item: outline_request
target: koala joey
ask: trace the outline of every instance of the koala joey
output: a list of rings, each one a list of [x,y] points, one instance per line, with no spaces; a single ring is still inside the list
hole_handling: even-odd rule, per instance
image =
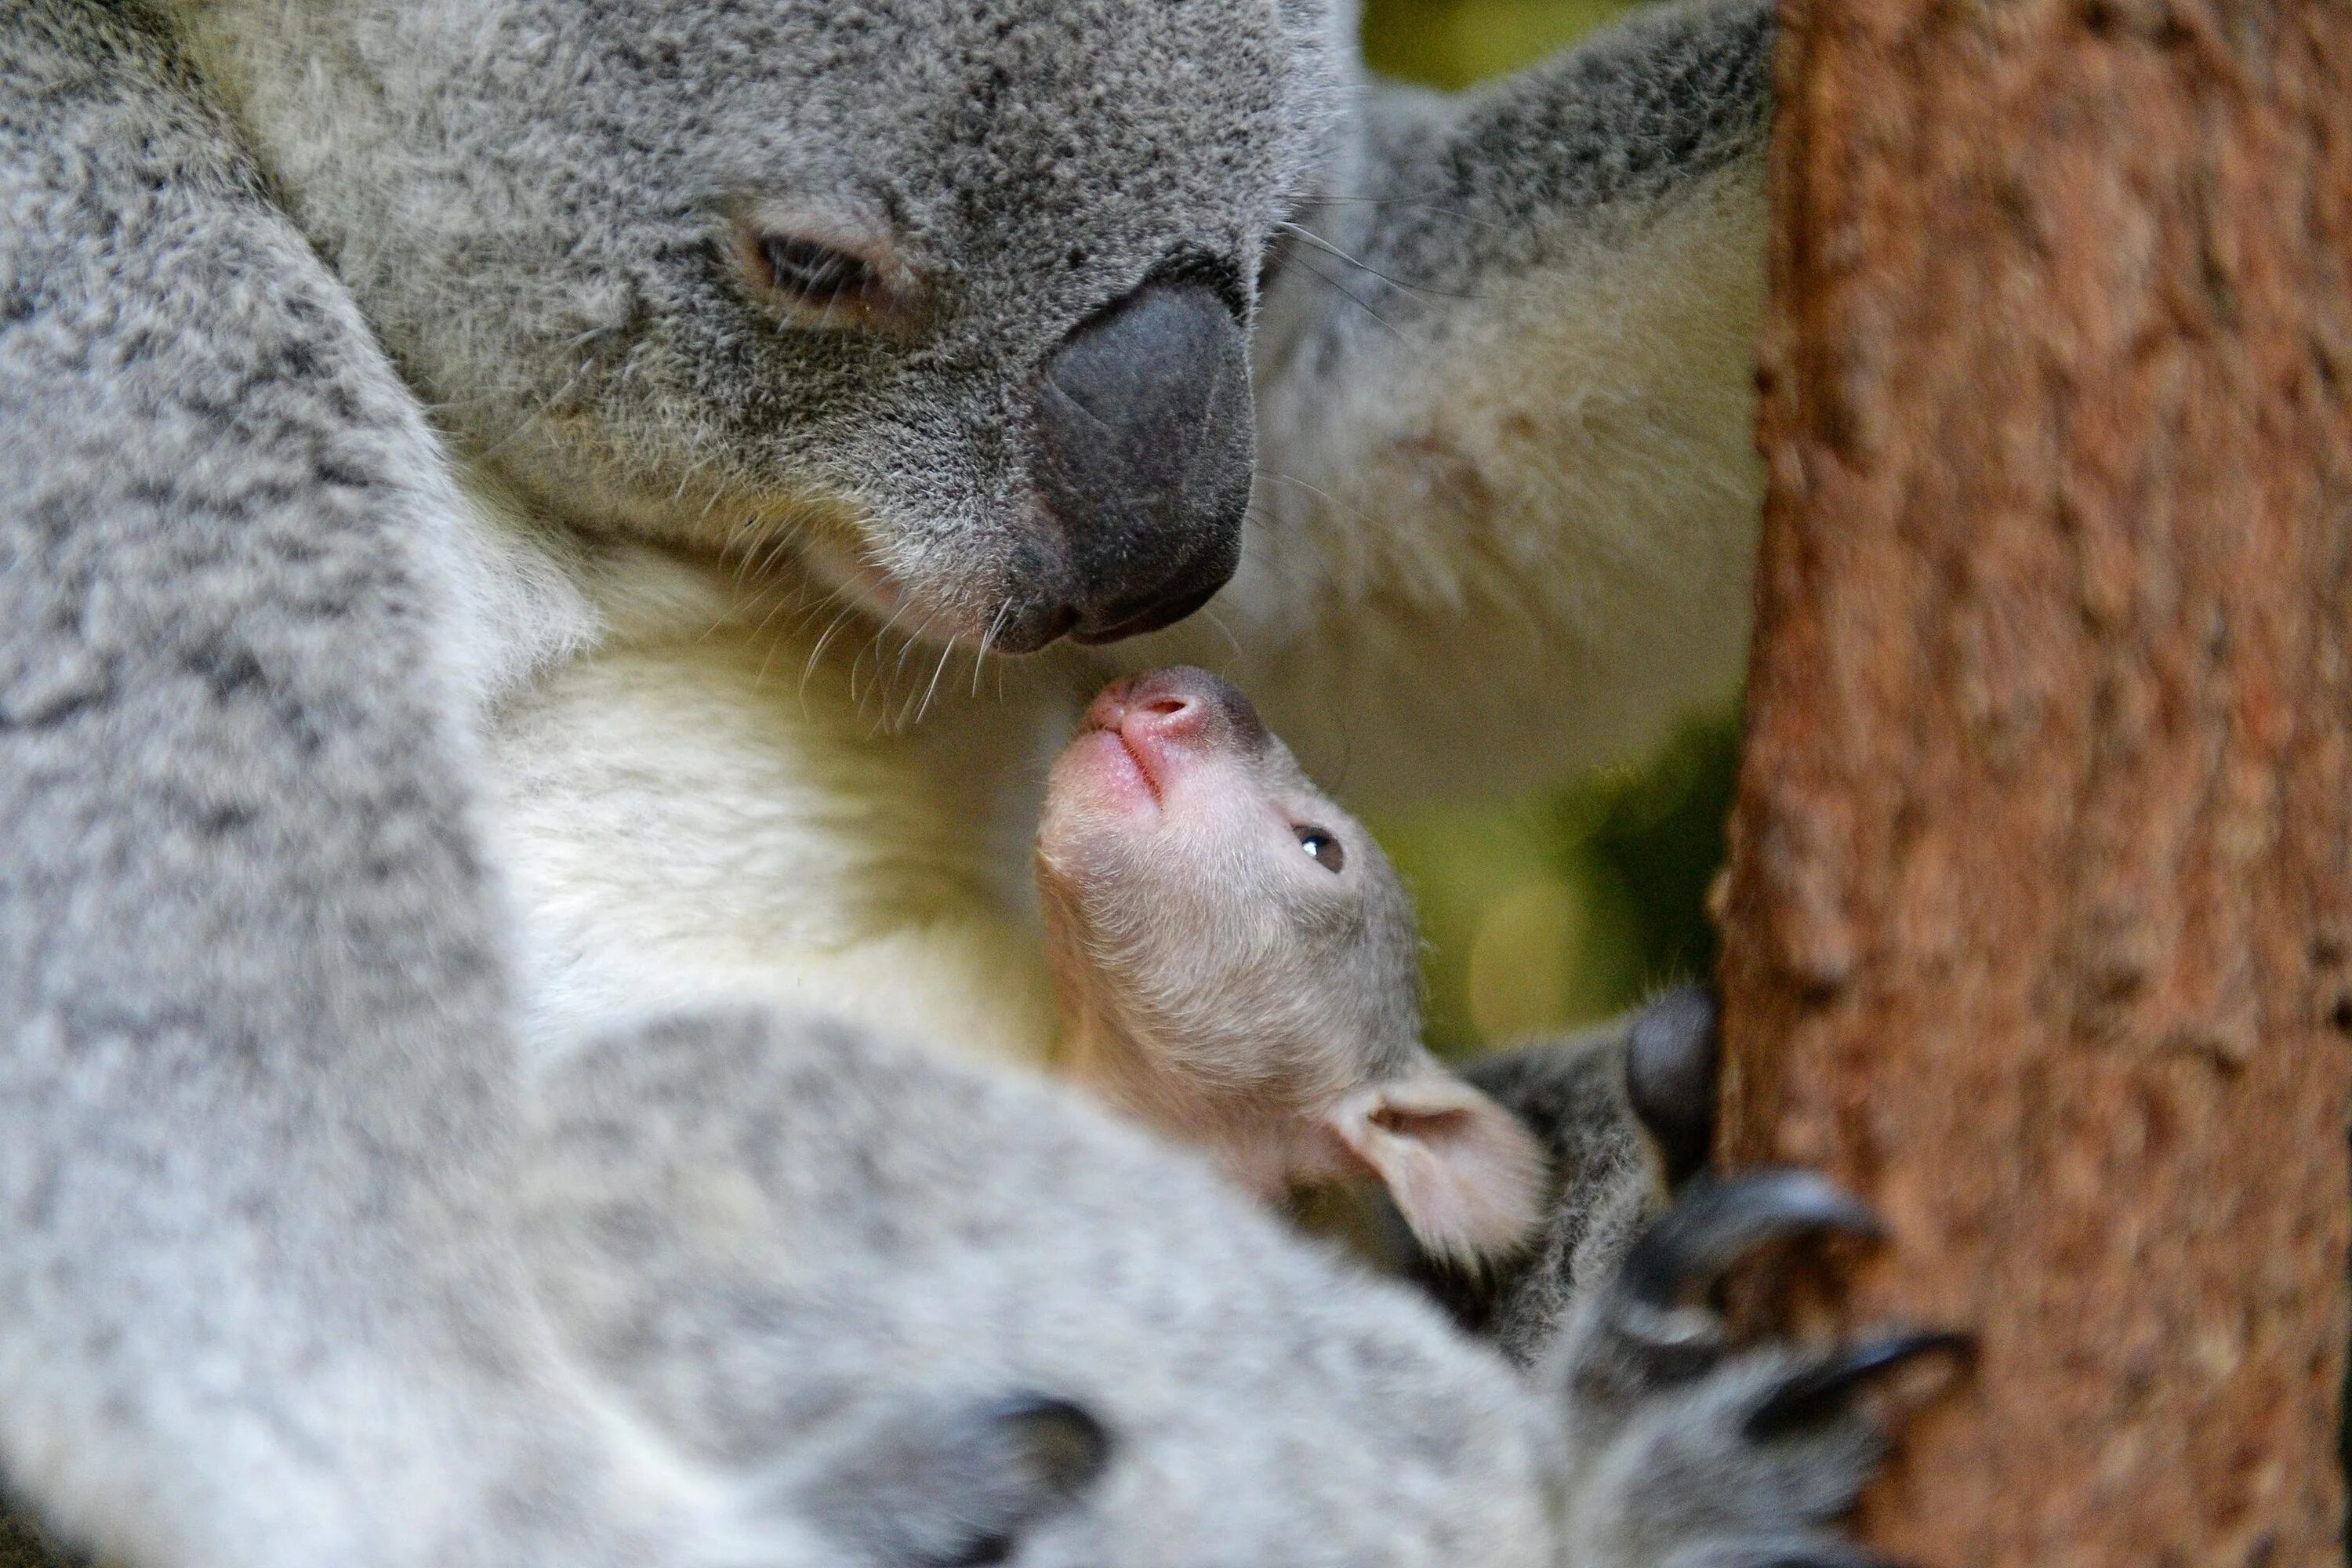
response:
[[[1240,690],[1205,671],[1180,666],[1115,682],[1097,697],[1050,774],[1036,855],[1047,938],[1065,1005],[1066,1068],[1110,1100],[1177,1138],[1206,1146],[1242,1184],[1271,1199],[1302,1184],[1364,1173],[1376,1176],[1422,1247],[1468,1264],[1513,1250],[1537,1220],[1546,1155],[1518,1120],[1439,1066],[1420,1042],[1417,931],[1409,892],[1368,831],[1313,784]]]
[[[1613,1269],[1669,1192],[1706,1164],[1716,1095],[1715,1008],[1698,987],[1673,989],[1622,1024],[1473,1060],[1464,1079],[1445,1070],[1419,1042],[1418,947],[1409,892],[1366,828],[1312,783],[1239,689],[1202,669],[1178,667],[1118,680],[1099,693],[1051,773],[1037,846],[1037,873],[1065,1016],[1064,1069],[1090,1091],[1175,1141],[1202,1148],[1244,1189],[1277,1200],[1297,1184],[1366,1175],[1375,1180],[1418,1248],[1414,1274],[1468,1326],[1496,1338],[1514,1361],[1531,1364]]]

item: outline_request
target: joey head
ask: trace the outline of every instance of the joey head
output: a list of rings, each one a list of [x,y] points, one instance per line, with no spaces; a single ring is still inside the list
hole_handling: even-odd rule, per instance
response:
[[[1381,1183],[1423,1248],[1469,1263],[1510,1251],[1528,1234],[1544,1198],[1545,1155],[1516,1118],[1442,1068],[1420,1042],[1415,916],[1401,878],[1365,828],[1312,783],[1238,689],[1200,669],[1177,667],[1118,681],[1097,695],[1050,776],[1036,865],[1072,1075],[1133,1116],[1208,1152],[1242,1184],[1271,1199],[1297,1185],[1366,1178]]]

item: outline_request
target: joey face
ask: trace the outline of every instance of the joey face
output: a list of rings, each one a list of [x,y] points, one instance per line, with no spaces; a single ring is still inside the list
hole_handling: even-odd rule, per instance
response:
[[[1204,1089],[1296,1110],[1417,1060],[1417,944],[1411,906],[1399,877],[1366,830],[1312,784],[1237,689],[1206,672],[1179,668],[1114,683],[1093,702],[1079,734],[1053,769],[1039,843],[1040,879],[1064,985],[1112,1027]]]
[[[1168,1133],[1209,1147],[1244,1184],[1273,1196],[1294,1184],[1359,1174],[1378,1179],[1427,1250],[1468,1261],[1508,1250],[1522,1241],[1541,1208],[1544,1157],[1529,1132],[1491,1100],[1438,1068],[1418,1042],[1416,932],[1401,878],[1363,827],[1310,783],[1238,689],[1202,670],[1175,668],[1115,683],[1099,695],[1052,773],[1038,847],[1039,877],[1055,968],[1081,1058],[1075,1066],[1098,1088]]]
[[[657,6],[599,0],[212,0],[188,9],[199,52],[236,103],[295,211],[464,448],[551,511],[764,562],[795,553],[824,581],[909,630],[1025,651],[1065,635],[1103,641],[1160,626],[1201,604],[1233,572],[1254,459],[1246,337],[1268,235],[1309,179],[1338,96],[1329,0],[687,0]]]

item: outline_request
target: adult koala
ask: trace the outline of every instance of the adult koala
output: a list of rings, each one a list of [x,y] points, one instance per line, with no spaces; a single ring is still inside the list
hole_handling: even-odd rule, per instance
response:
[[[1408,1300],[1302,1249],[1201,1173],[1043,1087],[933,1062],[854,1026],[911,1021],[936,1045],[1036,1054],[1013,844],[1041,749],[1085,663],[977,667],[1007,691],[874,731],[946,681],[895,676],[899,643],[835,654],[814,612],[911,626],[924,652],[1139,632],[1188,608],[1245,555],[1232,625],[1265,689],[1363,742],[1362,776],[1486,778],[1630,740],[1641,697],[1706,685],[1707,661],[1625,657],[1622,604],[1670,626],[1713,580],[1644,520],[1743,533],[1738,375],[1765,26],[1752,9],[1672,15],[1467,108],[1351,94],[1333,17],[1310,5],[592,4],[28,0],[0,22],[0,1468],[54,1522],[116,1556],[154,1563],[1477,1561],[1606,1564],[1836,1561],[1816,1524],[1853,1494],[1871,1445],[1840,1404],[1862,1361],[1728,1353],[1678,1298],[1755,1238],[1855,1218],[1806,1183],[1721,1190],[1580,1277],[1538,1397]],[[1249,445],[1243,331],[1256,314],[1265,445],[1299,496],[1236,546]],[[630,1026],[650,1003],[825,1000],[846,1025],[717,1011]],[[503,974],[518,962],[529,1052],[510,1050]],[[1450,617],[1460,668],[1426,658]]]
[[[1362,797],[1490,787],[1621,754],[1736,678],[1757,489],[1748,427],[1769,27],[1758,0],[1659,15],[1486,93],[1461,100],[1367,88],[1332,0],[581,4],[574,0],[205,0],[178,7],[191,46],[286,203],[450,438],[474,505],[455,575],[490,629],[464,657],[490,719],[492,838],[523,917],[529,1037],[551,1048],[626,1008],[724,994],[814,1005],[1003,1058],[1043,1057],[1051,1017],[1025,865],[1043,763],[1111,658],[1202,661],[1238,679],[1313,768]]]

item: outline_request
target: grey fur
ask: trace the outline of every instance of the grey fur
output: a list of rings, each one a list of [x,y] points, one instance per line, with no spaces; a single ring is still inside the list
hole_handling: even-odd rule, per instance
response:
[[[1513,1361],[1529,1365],[1547,1351],[1578,1302],[1606,1281],[1641,1226],[1658,1212],[1665,1194],[1623,1089],[1628,1022],[1621,1021],[1564,1041],[1528,1046],[1475,1060],[1465,1073],[1471,1082],[1520,1117],[1550,1154],[1554,1197],[1540,1237],[1522,1258],[1473,1277],[1437,1272],[1431,1284],[1463,1321],[1493,1337]]]
[[[1661,1129],[1631,1089],[1642,1049],[1706,1064],[1709,1082],[1718,1046],[1714,1003],[1696,987],[1677,987],[1633,1013],[1575,1034],[1473,1058],[1463,1068],[1465,1079],[1518,1118],[1543,1147],[1550,1163],[1546,1221],[1537,1240],[1520,1255],[1467,1272],[1406,1247],[1398,1259],[1465,1327],[1494,1341],[1515,1364],[1533,1366],[1553,1350],[1581,1303],[1606,1289],[1639,1235],[1664,1210],[1674,1188],[1689,1172],[1675,1170],[1662,1143],[1694,1133],[1679,1113]],[[1712,1108],[1697,1139],[1711,1137]]]
[[[525,1278],[501,1237],[521,1117],[498,973],[433,647],[430,601],[409,537],[445,525],[439,464],[413,400],[161,42],[120,11],[16,6],[0,29],[0,1458],[60,1530],[135,1561],[203,1563],[625,1561],[658,1510],[635,1509],[533,1337]],[[611,1485],[614,1504],[593,1522],[567,1503]]]
[[[1359,804],[1539,782],[1651,745],[1692,702],[1729,700],[1745,658],[1752,528],[1759,501],[1748,385],[1761,286],[1762,155],[1769,115],[1772,10],[1743,0],[1659,5],[1531,68],[1455,97],[1365,81],[1311,187],[1300,193],[1271,259],[1256,342],[1262,479],[1242,572],[1216,606],[1221,628],[1191,624],[1150,640],[1146,658],[1206,664],[1242,685],[1316,775],[1343,781]],[[1472,683],[1426,656],[1443,642],[1481,671]],[[1454,552],[1432,568],[1433,537]]]
[[[855,1551],[895,1493],[877,1453],[904,1454],[907,1412],[982,1410],[1039,1397],[1086,1411],[1108,1439],[1101,1474],[1019,1538],[1020,1562],[1042,1564],[1319,1563],[1633,1564],[1729,1562],[1738,1551],[1833,1549],[1817,1527],[1846,1504],[1879,1451],[1876,1431],[1836,1400],[1803,1425],[1757,1441],[1748,1418],[1823,1360],[1776,1348],[1734,1355],[1704,1313],[1667,1318],[1608,1269],[1577,1293],[1525,1384],[1446,1330],[1426,1306],[1299,1243],[1209,1172],[1095,1114],[1057,1088],[948,1072],[917,1053],[814,1024],[782,1055],[760,1018],[661,1024],[576,1058],[548,1086],[528,1193],[546,1300],[583,1360],[667,1437],[706,1464],[758,1477],[761,1496],[830,1499],[834,1550]],[[1728,1259],[1701,1251],[1684,1263],[1667,1229],[1663,1267],[1712,1273]],[[884,1477],[874,1502],[843,1477]]]
[[[855,510],[856,552],[890,565],[939,630],[979,637],[1003,605],[1055,567],[1033,513],[1029,412],[1039,371],[1071,330],[1171,262],[1211,273],[1241,302],[1287,192],[1302,187],[1339,103],[1329,24],[1313,0],[1207,5],[860,0],[815,6],[721,0],[664,6],[510,0],[495,6],[408,0],[207,0],[190,8],[194,35],[310,233],[460,445],[550,512],[714,547],[766,550],[785,531]],[[913,334],[790,331],[729,269],[735,225],[781,203],[780,226],[869,235],[919,282]]]
[[[1599,1260],[1532,1391],[1416,1302],[1298,1244],[1195,1169],[1040,1086],[994,1082],[816,1024],[734,1017],[648,1025],[527,1084],[509,1045],[499,922],[471,830],[462,640],[463,511],[425,402],[476,467],[572,521],[770,547],[787,483],[849,494],[944,616],[986,605],[1022,563],[1018,454],[998,425],[1011,388],[1074,321],[1196,241],[1248,278],[1278,212],[1349,139],[1329,20],[1315,6],[980,4],[433,5],[387,0],[207,0],[173,8],[206,79],[146,11],[89,0],[21,0],[0,14],[0,1468],[58,1533],[128,1563],[202,1566],[984,1561],[999,1529],[1024,1561],[1698,1563],[1825,1544],[1813,1527],[1859,1484],[1872,1443],[1849,1419],[1758,1440],[1746,1418],[1804,1365],[1789,1352],[1661,1354]],[[917,348],[778,335],[716,272],[711,228],[755,163],[872,193],[914,254],[947,264],[942,329]],[[1099,1461],[1068,1465],[1003,1426],[1002,1399],[1069,1400],[1111,1438]],[[905,1465],[964,1494],[957,1513],[861,1516],[857,1487]]]

